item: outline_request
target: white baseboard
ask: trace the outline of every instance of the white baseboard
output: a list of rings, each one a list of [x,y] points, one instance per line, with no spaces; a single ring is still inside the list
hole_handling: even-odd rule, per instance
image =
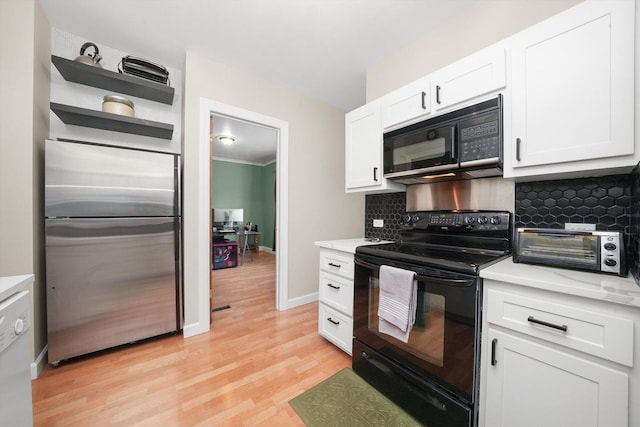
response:
[[[303,296],[287,300],[287,307],[284,309],[288,309],[296,307],[313,302],[318,301],[318,292],[317,292]]]
[[[33,380],[37,379],[39,375],[43,370],[45,368],[48,361],[46,356],[48,352],[48,345],[45,346],[38,356],[35,361],[30,364],[31,375],[31,379]]]

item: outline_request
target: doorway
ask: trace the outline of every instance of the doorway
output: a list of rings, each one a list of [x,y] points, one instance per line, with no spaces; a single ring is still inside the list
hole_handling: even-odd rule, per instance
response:
[[[247,110],[210,100],[201,99],[200,116],[200,135],[205,137],[200,139],[200,153],[210,153],[207,157],[210,170],[211,165],[210,140],[210,115],[216,115],[230,117],[262,126],[275,129],[277,136],[276,159],[277,164],[276,183],[276,238],[274,244],[277,249],[276,264],[276,285],[275,306],[277,310],[286,310],[288,298],[287,264],[288,256],[288,231],[287,227],[288,215],[288,123],[284,121]],[[199,312],[211,311],[209,298],[199,298]],[[211,232],[212,228],[211,203],[208,203],[208,211],[209,249],[211,246]],[[208,295],[211,284],[209,279],[207,289],[199,289],[199,296]],[[209,179],[207,200],[211,200],[211,181],[208,173],[205,179]],[[210,272],[211,264],[211,249],[210,249],[208,266]]]

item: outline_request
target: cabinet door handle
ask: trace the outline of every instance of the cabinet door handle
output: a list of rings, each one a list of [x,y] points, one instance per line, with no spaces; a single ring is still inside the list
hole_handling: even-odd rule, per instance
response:
[[[521,143],[521,139],[519,138],[517,138],[516,141],[516,159],[517,161],[521,161],[520,152]]]
[[[536,319],[532,316],[529,316],[527,320],[532,323],[541,325],[566,332],[569,326],[565,325],[559,325],[551,323]]]
[[[377,174],[378,167],[374,167],[373,170],[373,179],[376,183],[378,181]]]
[[[440,97],[440,90],[441,88],[438,84],[436,87],[436,103],[440,105],[441,104]]]
[[[341,265],[339,264],[334,264],[336,263],[329,262],[328,265],[332,267],[341,268]]]
[[[421,97],[422,95],[422,109],[426,110],[426,92],[423,91]]]
[[[328,283],[327,286],[337,290],[341,289],[340,288],[340,286],[336,286],[331,283]]]
[[[331,323],[335,325],[339,325],[341,323],[338,321],[333,320],[330,316],[329,318],[326,319]]]
[[[491,347],[491,366],[495,366],[497,364],[496,353],[496,348],[498,340],[499,339],[495,338],[492,340]]]

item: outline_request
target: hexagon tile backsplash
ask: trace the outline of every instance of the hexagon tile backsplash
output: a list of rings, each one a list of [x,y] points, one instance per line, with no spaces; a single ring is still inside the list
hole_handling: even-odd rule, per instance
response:
[[[596,229],[604,231],[621,231],[629,235],[631,196],[631,175],[612,175],[603,177],[521,183],[516,183],[515,202],[515,227],[556,228],[564,228],[564,224],[568,222],[579,223],[591,223],[596,224]]]
[[[608,231],[623,231],[626,236],[630,236],[631,183],[631,175],[613,175],[604,177],[517,183],[515,185],[514,227],[546,228],[563,228],[567,222],[596,224],[597,230]],[[406,209],[406,192],[367,195],[365,205],[365,236],[395,241],[399,239],[400,221]],[[384,228],[373,228],[373,219],[383,219]]]

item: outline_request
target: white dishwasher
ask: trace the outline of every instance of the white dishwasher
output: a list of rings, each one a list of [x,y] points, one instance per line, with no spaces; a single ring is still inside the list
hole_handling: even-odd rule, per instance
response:
[[[31,380],[30,369],[30,345],[27,332],[31,325],[29,290],[23,290],[12,294],[0,301],[0,426],[29,427],[33,425]]]

